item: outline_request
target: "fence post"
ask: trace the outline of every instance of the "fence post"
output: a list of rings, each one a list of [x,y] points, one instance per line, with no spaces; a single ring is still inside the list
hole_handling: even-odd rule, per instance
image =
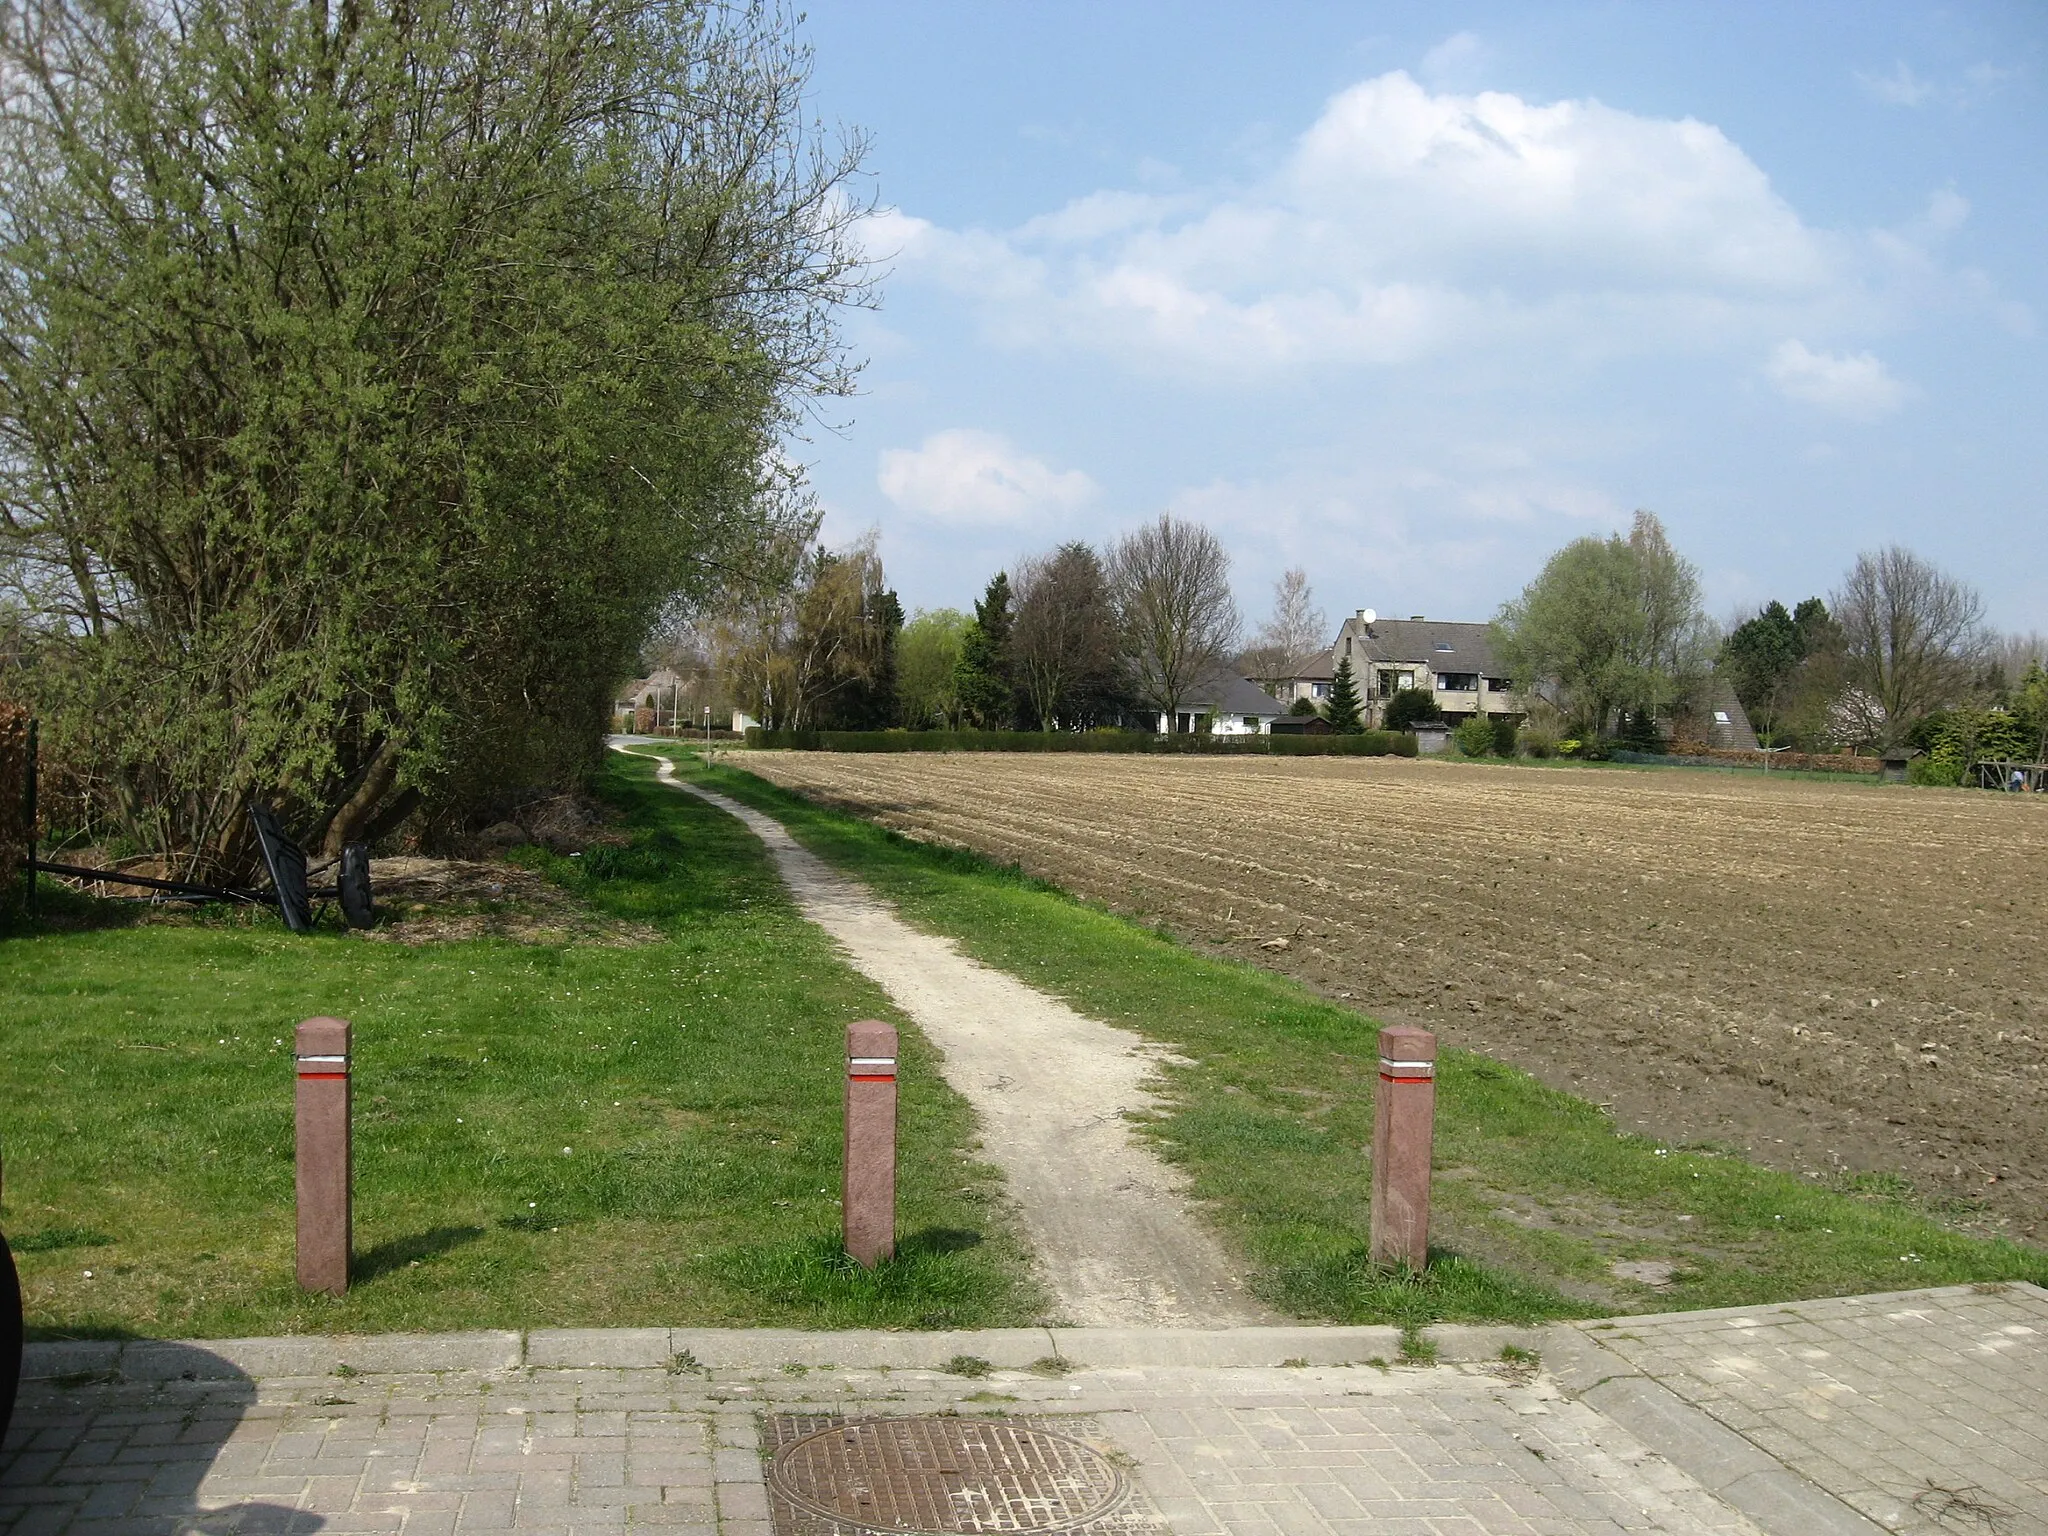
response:
[[[299,1023],[296,1033],[296,1130],[297,1282],[303,1289],[340,1296],[347,1291],[352,1243],[352,1188],[350,1022],[340,1018],[314,1017]]]
[[[846,1252],[866,1268],[893,1256],[895,1243],[896,1126],[897,1116],[897,1031],[885,1023],[869,1020],[849,1024],[846,1034],[845,1138],[842,1192],[843,1236]]]
[[[1417,1272],[1425,1267],[1428,1253],[1430,1177],[1432,1159],[1436,1038],[1430,1031],[1404,1026],[1384,1028],[1379,1035],[1379,1064],[1372,1163],[1372,1201],[1370,1225],[1370,1258],[1375,1264],[1398,1265]]]

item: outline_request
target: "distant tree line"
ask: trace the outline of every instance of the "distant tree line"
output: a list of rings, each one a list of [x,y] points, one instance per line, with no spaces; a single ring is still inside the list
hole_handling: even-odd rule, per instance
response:
[[[1494,621],[1497,650],[1543,732],[1658,746],[1674,723],[1696,724],[1710,712],[1715,687],[1731,688],[1764,745],[1813,751],[1921,749],[1931,760],[1921,779],[1957,783],[1976,761],[2002,754],[2039,761],[2048,749],[2048,647],[2039,636],[2001,637],[1985,626],[1979,594],[1911,551],[1895,546],[1860,554],[1833,592],[1796,603],[1770,602],[1721,632],[1700,606],[1698,569],[1674,550],[1655,515],[1639,511],[1628,534],[1584,538],[1567,545]]]
[[[1076,540],[1025,558],[990,578],[971,615],[951,609],[921,610],[905,619],[894,593],[887,590],[872,535],[844,551],[812,550],[785,591],[732,605],[695,628],[694,648],[718,675],[733,706],[771,728],[803,730],[956,729],[1070,731],[1156,720],[1232,665],[1241,623],[1229,584],[1229,557],[1213,534],[1199,524],[1163,515],[1098,549]]]

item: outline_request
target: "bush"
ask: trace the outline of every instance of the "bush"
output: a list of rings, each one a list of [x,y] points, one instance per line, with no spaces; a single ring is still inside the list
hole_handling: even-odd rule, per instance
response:
[[[1558,754],[1561,744],[1555,734],[1541,729],[1531,729],[1520,733],[1520,744],[1531,758],[1548,759]]]
[[[1315,701],[1311,698],[1304,696],[1294,700],[1288,711],[1289,716],[1304,717],[1318,716],[1320,712]]]
[[[1442,717],[1433,694],[1429,690],[1418,688],[1405,688],[1397,691],[1388,703],[1384,719],[1384,727],[1390,731],[1403,731],[1412,729],[1417,724],[1440,721]]]
[[[1474,758],[1486,756],[1492,749],[1494,738],[1491,723],[1483,717],[1476,716],[1459,724],[1452,733],[1452,738],[1461,754]]]
[[[1300,755],[1417,756],[1417,742],[1412,732],[1375,731],[1343,736],[1243,736],[1180,734],[1160,736],[1138,731],[1099,731],[1047,733],[967,730],[950,732],[872,731],[773,731],[758,727],[747,730],[746,743],[750,748],[860,753],[986,751],[1217,755]]]
[[[1495,717],[1491,722],[1492,748],[1495,754],[1503,758],[1512,758],[1516,756],[1519,730],[1517,722],[1510,717]]]
[[[1959,787],[1963,779],[1963,768],[1959,760],[1945,756],[1923,756],[1913,760],[1908,767],[1908,779],[1911,784],[1932,787]]]

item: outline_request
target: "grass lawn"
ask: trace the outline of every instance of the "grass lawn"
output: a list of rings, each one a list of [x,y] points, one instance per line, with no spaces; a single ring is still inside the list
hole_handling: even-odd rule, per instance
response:
[[[1817,1186],[1706,1147],[1672,1147],[1620,1132],[1597,1108],[1497,1062],[1453,1050],[1440,1062],[1435,1197],[1440,1250],[1419,1280],[1376,1276],[1365,1261],[1376,1027],[1371,1020],[1258,968],[1213,958],[970,854],[924,845],[786,793],[750,775],[668,747],[685,775],[777,816],[814,852],[879,889],[914,925],[955,938],[967,953],[1065,998],[1081,1011],[1175,1045],[1193,1062],[1168,1074],[1173,1107],[1146,1126],[1166,1157],[1184,1166],[1272,1304],[1297,1316],[1353,1322],[1528,1321],[1609,1311],[1713,1307],[1974,1281],[2048,1280],[2048,1253],[1953,1232],[1901,1197]],[[1611,1265],[1633,1260],[1676,1264],[1668,1289],[1617,1277]]]
[[[22,1272],[33,1336],[225,1337],[293,1332],[679,1324],[974,1327],[1031,1322],[1040,1312],[991,1169],[971,1159],[972,1117],[906,1030],[899,1260],[870,1275],[836,1259],[843,1025],[860,1016],[902,1020],[791,906],[759,843],[728,816],[653,782],[651,762],[612,758],[603,791],[624,812],[632,846],[580,860],[528,853],[596,909],[652,926],[660,941],[631,948],[545,946],[484,939],[416,946],[286,933],[274,918],[239,913],[180,924],[79,925],[84,902],[44,887],[75,921],[0,939],[0,1151],[5,1155],[4,1222]],[[305,1297],[293,1285],[292,1025],[323,1012],[355,1023],[357,1267],[344,1299]]]

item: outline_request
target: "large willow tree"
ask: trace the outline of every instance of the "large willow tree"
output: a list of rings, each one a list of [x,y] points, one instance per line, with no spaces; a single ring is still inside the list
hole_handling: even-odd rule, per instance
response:
[[[834,312],[863,295],[846,189],[859,147],[825,144],[801,113],[807,60],[780,12],[683,0],[74,0],[9,0],[0,11],[0,569],[22,657],[0,690],[26,693],[44,716],[47,748],[134,838],[202,871],[248,868],[247,805],[265,796],[316,845],[375,835],[415,809],[453,814],[515,786],[550,783],[595,751],[614,686],[661,608],[756,579],[763,555],[809,533],[809,502],[775,451],[807,400],[848,387]]]

